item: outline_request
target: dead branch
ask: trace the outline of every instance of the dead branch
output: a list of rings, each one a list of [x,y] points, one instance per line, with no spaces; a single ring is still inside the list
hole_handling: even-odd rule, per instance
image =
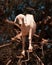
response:
[[[38,38],[39,38],[39,35],[35,34],[33,35]]]
[[[9,46],[13,43],[7,43],[9,44],[4,44],[0,46],[0,48],[7,47],[5,46]]]
[[[39,58],[37,54],[35,55],[34,54],[33,52],[33,56],[36,56],[36,58],[37,58],[39,62],[41,62],[42,65],[44,65],[44,64],[40,58]]]
[[[18,31],[15,29],[14,29],[17,34],[21,32],[19,31]]]
[[[28,7],[25,9],[30,10],[34,10],[34,8]]]
[[[21,27],[17,24],[12,21],[10,21],[7,19],[6,18],[5,22],[10,24],[13,25],[17,26],[21,31]]]
[[[7,63],[6,65],[9,65],[10,61],[11,63],[11,58]]]

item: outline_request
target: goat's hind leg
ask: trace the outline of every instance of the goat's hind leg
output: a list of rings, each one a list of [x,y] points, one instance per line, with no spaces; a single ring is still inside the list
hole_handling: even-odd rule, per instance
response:
[[[25,36],[22,35],[22,55],[25,56]]]

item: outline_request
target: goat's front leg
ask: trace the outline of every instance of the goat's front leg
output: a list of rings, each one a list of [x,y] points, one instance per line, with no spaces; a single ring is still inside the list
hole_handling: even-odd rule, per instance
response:
[[[25,56],[25,36],[22,35],[22,55]]]
[[[28,47],[30,53],[31,52],[32,52],[33,47],[32,46],[32,28],[30,28],[29,33],[29,49]]]

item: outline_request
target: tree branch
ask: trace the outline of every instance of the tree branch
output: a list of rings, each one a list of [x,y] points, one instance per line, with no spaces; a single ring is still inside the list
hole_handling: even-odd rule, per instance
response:
[[[10,21],[7,19],[6,18],[5,22],[10,24],[13,25],[17,26],[21,31],[21,27],[17,24],[12,21]]]

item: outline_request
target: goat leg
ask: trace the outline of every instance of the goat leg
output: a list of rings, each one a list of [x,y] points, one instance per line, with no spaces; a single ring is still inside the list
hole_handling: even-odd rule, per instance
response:
[[[29,48],[29,52],[32,52],[33,47],[32,46],[32,27],[29,31],[29,46],[28,50]]]

